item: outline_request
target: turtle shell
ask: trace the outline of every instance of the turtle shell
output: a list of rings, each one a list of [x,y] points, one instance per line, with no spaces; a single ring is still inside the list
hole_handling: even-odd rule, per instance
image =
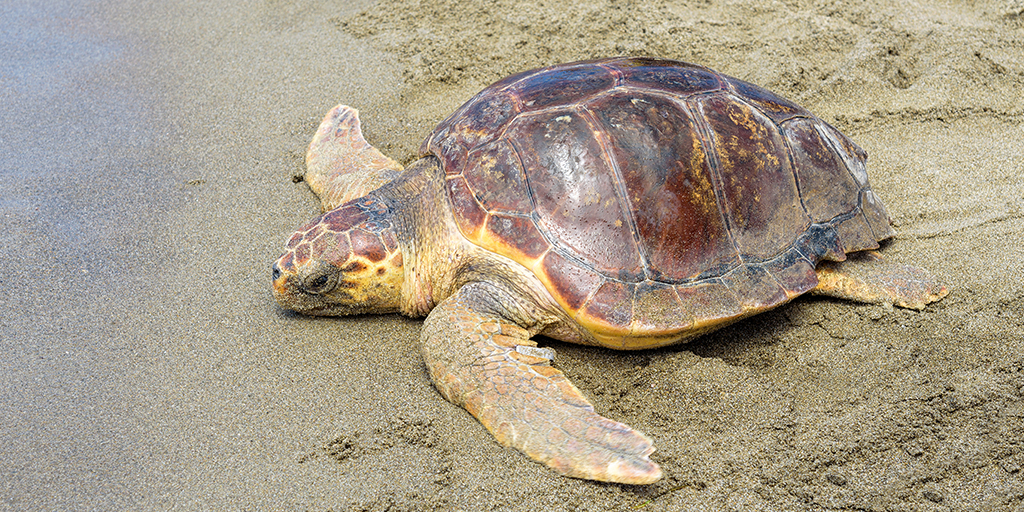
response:
[[[832,127],[800,107],[760,87],[693,64],[646,58],[620,58],[566,64],[521,73],[490,85],[441,123],[423,144],[420,153],[437,155],[443,165],[452,212],[463,235],[474,244],[522,264],[538,277],[569,316],[590,332],[596,343],[616,348],[644,348],[676,342],[783,303],[817,285],[814,267],[822,259],[843,260],[847,252],[876,248],[879,241],[894,235],[886,211],[869,186],[865,169],[866,153]]]

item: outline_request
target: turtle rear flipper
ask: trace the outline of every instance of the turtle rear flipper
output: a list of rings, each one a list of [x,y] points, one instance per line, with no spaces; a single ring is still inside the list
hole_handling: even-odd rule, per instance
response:
[[[500,312],[486,305],[504,295],[488,283],[463,286],[456,294],[441,302],[427,317],[422,338],[424,355],[433,383],[449,401],[466,409],[480,421],[502,445],[513,447],[564,475],[595,480],[632,484],[649,484],[661,479],[661,469],[647,457],[655,450],[648,437],[626,425],[600,416],[564,374],[550,365],[550,352],[529,340],[529,332],[513,323]]]
[[[307,170],[303,178],[315,194],[320,198],[324,212],[330,210],[346,202],[359,197],[391,181],[399,175],[403,169],[401,165],[383,154],[364,139],[357,110],[344,105],[338,105],[325,116],[307,151],[306,158]]]
[[[874,250],[851,254],[847,260],[842,262],[822,262],[816,269],[818,284],[810,293],[817,295],[824,295],[859,302],[880,304],[918,310],[922,310],[928,304],[939,300],[948,294],[948,289],[929,273],[920,268],[893,263],[886,260]]]

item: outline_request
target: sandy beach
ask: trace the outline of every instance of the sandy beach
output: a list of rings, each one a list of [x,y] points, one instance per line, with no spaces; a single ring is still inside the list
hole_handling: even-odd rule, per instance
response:
[[[775,1],[373,1],[283,2],[67,0],[0,7],[0,123],[2,250],[0,405],[0,510],[569,510],[1024,511],[1024,1]],[[694,62],[771,89],[835,125],[869,153],[868,174],[900,234],[882,250],[891,260],[927,267],[951,289],[950,296],[920,312],[807,297],[684,345],[630,354],[542,340],[559,354],[556,363],[601,412],[652,437],[666,478],[650,487],[606,484],[566,478],[497,443],[471,415],[445,401],[432,386],[418,352],[421,320],[402,317],[308,318],[281,310],[270,292],[270,267],[293,230],[318,212],[319,204],[302,181],[304,152],[323,114],[340,102],[359,108],[368,140],[405,165],[434,126],[484,86],[509,74],[549,64],[618,55],[649,55]]]

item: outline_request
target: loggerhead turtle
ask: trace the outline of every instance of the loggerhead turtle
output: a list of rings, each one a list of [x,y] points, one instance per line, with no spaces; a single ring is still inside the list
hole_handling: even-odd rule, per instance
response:
[[[308,150],[306,180],[326,211],[293,233],[273,270],[273,291],[281,306],[314,316],[396,312],[426,318],[420,344],[429,374],[442,396],[472,413],[500,441],[568,476],[633,484],[652,483],[663,473],[648,457],[655,450],[646,435],[597,414],[584,396],[551,363],[554,351],[536,346],[534,335],[628,351],[679,343],[782,304],[805,292],[919,309],[948,293],[924,270],[888,263],[872,250],[894,235],[887,213],[867,181],[864,151],[828,124],[797,105],[752,84],[692,64],[648,58],[617,58],[560,65],[516,74],[487,87],[440,124],[421,146],[421,158],[405,169],[363,140],[356,110],[339,105],[326,116]]]

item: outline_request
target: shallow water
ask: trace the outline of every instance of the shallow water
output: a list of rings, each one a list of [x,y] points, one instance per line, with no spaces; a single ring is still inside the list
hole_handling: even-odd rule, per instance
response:
[[[288,404],[314,401],[305,388],[291,394],[266,380],[281,378],[270,369],[289,362],[279,356],[282,332],[271,334],[266,324],[281,316],[269,293],[269,266],[290,231],[315,210],[306,190],[290,180],[308,135],[305,127],[339,98],[337,80],[318,68],[366,56],[366,50],[329,60],[330,46],[309,50],[310,35],[294,35],[285,26],[310,13],[260,4],[125,3],[95,2],[38,2],[0,6],[0,106],[4,117],[0,127],[0,195],[2,282],[0,336],[5,361],[0,370],[0,452],[0,509],[116,509],[259,503],[268,487],[251,484],[277,479],[293,464],[293,449],[282,449],[265,417],[284,416],[282,430],[299,423]],[[279,115],[294,108],[294,94],[324,95],[291,125]],[[307,384],[330,377],[311,360],[298,377]],[[350,80],[362,82],[367,66],[353,65]],[[382,94],[388,87],[363,86],[361,94]],[[272,486],[277,496],[294,485],[287,480]]]
[[[146,77],[146,45],[134,38],[112,32],[94,14],[100,2],[42,2],[0,6],[0,77],[4,122],[0,124],[0,213],[4,225],[0,257],[6,263],[2,277],[4,314],[0,327],[5,362],[0,397],[3,464],[0,491],[7,505],[18,509],[29,504],[49,508],[122,507],[135,501],[131,476],[143,471],[138,462],[145,443],[130,418],[137,386],[131,369],[140,358],[138,334],[123,329],[137,299],[138,283],[151,276],[154,268],[153,219],[169,207],[167,170],[157,157],[168,133],[148,128],[162,118],[154,106],[160,93]]]

